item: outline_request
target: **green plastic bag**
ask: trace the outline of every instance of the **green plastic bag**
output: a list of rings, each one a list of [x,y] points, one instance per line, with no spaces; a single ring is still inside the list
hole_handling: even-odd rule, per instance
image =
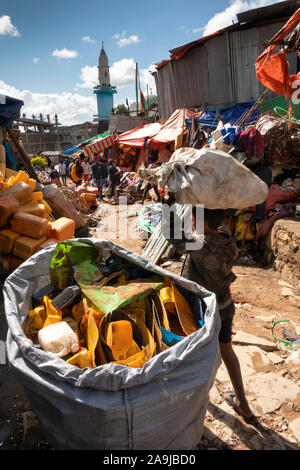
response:
[[[87,262],[91,264],[91,265],[100,264],[102,256],[100,251],[96,246],[74,241],[63,241],[65,242],[58,243],[54,252],[50,265],[50,277],[52,285],[62,290],[73,283],[74,273],[73,267],[80,265]]]
[[[124,307],[134,301],[141,300],[150,294],[154,290],[162,288],[164,284],[164,280],[162,278],[152,279],[132,280],[125,283],[124,282],[113,285],[104,285],[114,277],[120,276],[121,273],[115,273],[108,278],[103,278],[101,273],[94,267],[86,263],[79,265],[75,270],[75,278],[83,293],[102,314],[107,314],[119,308]]]

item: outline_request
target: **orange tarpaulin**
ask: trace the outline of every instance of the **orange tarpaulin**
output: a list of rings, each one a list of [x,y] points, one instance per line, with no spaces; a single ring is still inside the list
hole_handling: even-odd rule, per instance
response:
[[[151,139],[151,143],[166,143],[174,141],[178,135],[182,133],[186,128],[186,124],[185,119],[189,119],[194,116],[198,117],[201,113],[196,113],[188,109],[182,108],[178,108],[171,116],[161,128],[159,132]]]
[[[293,82],[300,79],[300,72],[295,75],[289,75],[289,65],[284,50],[281,50],[275,54],[275,51],[278,46],[287,35],[287,34],[293,30],[300,21],[300,7],[272,40],[273,44],[268,47],[257,59],[255,64],[257,77],[263,85],[287,99],[290,98],[294,90],[292,87]]]

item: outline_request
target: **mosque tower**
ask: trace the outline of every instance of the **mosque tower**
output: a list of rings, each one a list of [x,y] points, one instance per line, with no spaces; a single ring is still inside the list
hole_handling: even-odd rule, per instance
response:
[[[104,45],[102,40],[102,47],[99,55],[98,76],[98,85],[93,88],[93,92],[97,95],[97,108],[98,112],[97,119],[99,121],[109,121],[109,117],[112,113],[113,105],[113,94],[117,92],[115,86],[111,86],[110,81],[109,65],[107,56],[104,49]]]

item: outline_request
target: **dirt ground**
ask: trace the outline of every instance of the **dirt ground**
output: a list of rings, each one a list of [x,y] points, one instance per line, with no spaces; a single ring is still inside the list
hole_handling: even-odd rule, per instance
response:
[[[274,376],[294,385],[299,384],[300,374],[299,367],[292,368],[285,363],[290,353],[274,340],[271,329],[272,322],[278,320],[290,320],[289,327],[299,335],[299,308],[290,304],[289,300],[281,295],[280,274],[269,267],[265,268],[254,266],[237,265],[233,267],[237,278],[232,285],[232,293],[236,309],[233,328],[233,333],[243,332],[273,343],[273,353],[277,355],[278,361],[262,362],[260,356],[253,355],[251,374],[246,374],[245,389],[252,409],[259,422],[258,428],[248,425],[224,400],[220,392],[228,388],[230,382],[223,364],[220,368],[214,385],[210,393],[210,400],[205,420],[202,438],[199,446],[199,450],[300,450],[300,444],[290,424],[300,417],[300,393],[293,401],[283,396],[271,411],[266,412],[260,404],[258,394],[264,395],[264,389],[258,389],[258,393],[253,393],[252,383],[258,377]],[[34,413],[20,383],[15,380],[10,371],[8,365],[0,365],[0,450],[34,449],[52,449],[43,437]],[[141,253],[145,244],[145,240],[122,240],[117,236],[113,241],[117,244]],[[168,270],[180,274],[183,260],[164,258],[158,263]],[[6,336],[6,322],[2,307],[0,313],[0,340]],[[234,347],[246,349],[247,345],[235,345]],[[132,216],[132,223],[136,223],[136,217]],[[139,206],[131,207],[134,212]],[[91,235],[97,236],[95,229]],[[278,396],[282,392],[278,388]]]

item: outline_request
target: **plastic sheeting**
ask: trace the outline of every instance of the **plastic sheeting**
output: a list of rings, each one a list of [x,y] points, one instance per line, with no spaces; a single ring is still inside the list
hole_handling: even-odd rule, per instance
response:
[[[76,147],[69,149],[62,152],[63,155],[66,155],[74,153],[79,150],[79,147]]]
[[[54,248],[48,248],[34,255],[13,272],[7,279],[4,286],[5,311],[9,328],[6,345],[8,358],[13,372],[25,388],[34,410],[37,414],[46,438],[57,449],[131,450],[138,449],[195,449],[201,437],[208,400],[208,394],[221,362],[218,346],[220,322],[215,295],[196,284],[166,271],[134,253],[103,240],[89,238],[79,240],[97,246],[105,253],[113,252],[145,269],[168,276],[179,285],[204,297],[206,308],[204,326],[175,345],[154,357],[141,368],[136,369],[114,364],[108,364],[92,369],[80,369],[51,354],[33,346],[33,342],[25,337],[21,324],[26,320],[33,293],[49,282],[49,268]]]
[[[185,119],[191,118],[194,116],[199,116],[199,114],[187,109],[182,108],[175,111],[161,128],[159,132],[151,139],[151,142],[158,143],[166,143],[174,141],[178,135],[182,133],[186,128],[186,124]]]
[[[237,120],[242,116],[244,112],[248,110],[253,106],[255,102],[249,102],[226,108],[220,109],[218,112],[214,110],[207,111],[202,114],[200,118],[197,119],[202,126],[211,128],[215,129],[218,125],[217,115],[219,115],[224,125],[228,123],[234,125]],[[255,121],[258,117],[260,112],[257,109],[249,118],[245,124]],[[188,128],[191,123],[191,119],[187,119],[186,121]]]
[[[0,93],[0,126],[11,126],[12,123],[20,117],[20,112],[21,108],[24,104],[24,102],[20,100],[8,96],[2,95]]]
[[[146,138],[151,138],[159,132],[161,128],[161,123],[152,123],[144,126],[139,127],[124,133],[120,135],[117,139],[118,144],[123,144],[128,146],[139,147],[143,147]]]

